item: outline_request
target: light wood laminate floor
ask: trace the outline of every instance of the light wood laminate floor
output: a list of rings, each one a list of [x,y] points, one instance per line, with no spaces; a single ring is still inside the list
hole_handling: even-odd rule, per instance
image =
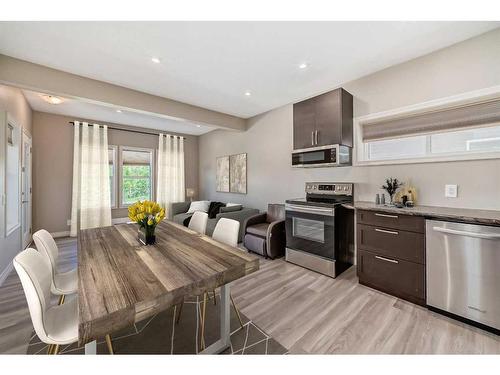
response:
[[[258,272],[239,280],[233,284],[232,291],[235,302],[243,313],[289,350],[290,354],[311,353],[368,354],[469,354],[491,353],[500,354],[500,338],[496,335],[446,317],[411,303],[358,284],[354,266],[335,279],[333,279],[316,273],[281,260],[261,262],[261,268]]]
[[[232,283],[232,294],[237,305],[243,313],[293,354],[308,353],[390,353],[395,354],[406,353],[419,354],[500,353],[500,337],[490,333],[432,312],[423,308],[358,284],[354,266],[335,280],[278,259],[273,261],[261,260],[261,270]],[[13,270],[0,289],[0,353],[26,353],[33,328],[22,288],[16,273]],[[76,266],[76,242],[73,238],[57,239],[61,251],[60,266],[62,270]]]

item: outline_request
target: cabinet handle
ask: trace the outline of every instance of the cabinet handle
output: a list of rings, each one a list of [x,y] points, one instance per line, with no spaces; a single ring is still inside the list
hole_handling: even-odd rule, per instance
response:
[[[377,256],[375,256],[375,258],[381,260],[392,263],[396,264],[400,263],[396,260],[395,260],[383,257]]]
[[[311,144],[313,147],[314,143],[314,131],[311,131]]]
[[[315,145],[318,145],[318,130],[316,130],[315,133]]]
[[[375,213],[375,216],[390,218],[394,218],[396,219],[399,217],[396,215],[391,215],[385,214]]]
[[[375,231],[383,233],[385,233],[394,235],[398,235],[399,233],[396,231],[392,231],[386,230],[375,228]]]

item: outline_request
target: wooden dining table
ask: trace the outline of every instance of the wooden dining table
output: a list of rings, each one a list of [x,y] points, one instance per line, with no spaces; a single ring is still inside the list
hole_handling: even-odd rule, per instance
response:
[[[123,224],[99,228],[80,230],[78,237],[78,271],[79,325],[79,345],[85,344],[85,354],[96,354],[96,340],[156,314],[182,302],[187,295],[201,295],[206,292],[221,288],[220,319],[220,339],[201,352],[210,354],[221,352],[230,346],[230,283],[257,270],[259,266],[258,258],[239,249],[216,241],[170,221],[164,221],[156,227],[156,244],[144,246],[137,239],[138,226],[134,224]]]

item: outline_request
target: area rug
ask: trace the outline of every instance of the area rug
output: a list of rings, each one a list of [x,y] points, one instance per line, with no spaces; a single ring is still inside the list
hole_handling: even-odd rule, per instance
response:
[[[182,309],[178,323],[175,321],[173,308],[165,311],[112,335],[113,348],[116,354],[198,354],[200,344],[199,325],[199,312],[196,307],[201,308],[201,298],[192,297],[186,301]],[[242,328],[234,310],[231,305],[231,317],[230,321],[231,333],[231,347],[221,354],[286,354],[287,350],[240,312],[243,323]],[[215,305],[212,297],[208,300],[206,310],[205,343],[206,347],[219,339],[219,316],[220,298],[217,294]],[[47,354],[47,346],[39,340],[37,335],[33,332],[31,340],[26,354]],[[76,343],[60,347],[60,354],[84,354],[84,347],[79,347]],[[109,354],[104,338],[97,345],[97,354]],[[177,308],[176,318],[179,311]]]

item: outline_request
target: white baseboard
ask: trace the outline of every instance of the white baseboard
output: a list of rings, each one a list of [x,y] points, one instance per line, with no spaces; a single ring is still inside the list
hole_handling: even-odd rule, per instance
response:
[[[8,276],[12,270],[13,268],[13,264],[11,261],[6,268],[1,272],[0,277],[0,286],[1,286]]]
[[[70,236],[70,231],[63,231],[59,232],[54,232],[50,233],[54,239],[55,238],[66,237]]]

